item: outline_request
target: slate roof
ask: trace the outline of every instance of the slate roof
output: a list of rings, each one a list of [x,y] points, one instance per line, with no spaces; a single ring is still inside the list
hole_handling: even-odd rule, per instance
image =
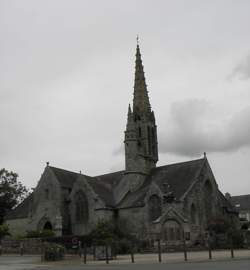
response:
[[[110,173],[98,176],[93,177],[99,181],[103,182],[107,187],[112,189],[116,187],[118,185],[124,174],[124,171],[117,171],[119,172]]]
[[[151,177],[163,191],[163,183],[169,184],[169,190],[173,192],[176,199],[180,199],[188,189],[191,185],[197,178],[203,166],[206,159],[205,158],[184,162],[172,164],[155,168],[152,172]]]
[[[192,184],[197,178],[203,166],[206,159],[202,158],[202,159],[195,160],[162,166],[152,169],[151,173],[146,179],[144,183],[141,188],[134,192],[128,192],[124,198],[118,205],[119,208],[126,208],[131,207],[142,206],[149,187],[152,182],[155,182],[164,194],[166,186],[164,185],[168,185],[168,191],[173,193],[176,200],[178,200],[182,197]]]
[[[144,198],[145,198],[148,191],[148,189],[152,181],[151,177],[149,175],[145,180],[142,186],[137,190],[133,192],[131,192],[129,191],[124,197],[116,206],[119,208],[123,208],[138,207],[138,206],[140,207],[144,205]]]
[[[231,198],[231,201],[234,206],[239,205],[241,206],[235,208],[238,210],[250,210],[250,194],[247,195],[232,196]]]
[[[114,207],[115,203],[113,194],[113,190],[114,188],[119,182],[122,178],[123,177],[124,171],[117,171],[119,172],[110,173],[93,177],[85,175],[84,176],[87,180],[88,182],[95,192],[95,193],[99,195],[102,200],[106,203],[106,206],[110,207]],[[76,180],[79,176],[81,174],[50,166],[50,168],[54,173],[57,179],[63,187],[70,188],[72,188]]]
[[[136,192],[128,192],[121,201],[116,205],[114,197],[115,188],[122,179],[124,175],[124,171],[120,171],[93,177],[84,175],[96,194],[104,201],[107,207],[115,207],[122,208],[143,206],[145,197],[152,182],[155,182],[158,187],[164,192],[167,184],[169,191],[173,192],[175,199],[178,200],[184,195],[192,184],[197,178],[206,159],[201,159],[178,163],[162,166],[152,169],[151,174],[146,179],[141,187]],[[80,174],[62,169],[53,167],[50,166],[62,187],[72,188],[76,180]],[[27,217],[29,209],[29,204],[33,201],[31,196],[25,200],[6,217],[9,219]],[[250,201],[250,194],[249,199]]]
[[[88,182],[95,192],[97,194],[103,199],[106,204],[106,206],[113,206],[114,204],[114,200],[112,190],[112,186],[115,185],[116,179],[118,175],[118,178],[121,174],[120,172],[116,172],[95,177],[84,175]],[[72,188],[75,182],[79,176],[81,174],[50,166],[50,168],[54,173],[57,179],[60,183],[62,187],[67,188]]]
[[[33,194],[30,194],[27,198],[26,197],[22,203],[21,203],[7,214],[5,217],[5,219],[10,220],[10,219],[27,218],[29,213],[30,206],[31,202],[32,204]]]
[[[50,166],[50,168],[54,173],[57,179],[60,183],[62,187],[68,188],[72,188],[75,182],[79,175],[79,173],[77,173],[62,169]]]
[[[114,205],[114,197],[111,189],[110,189],[104,184],[94,178],[92,178],[92,179],[88,181],[89,185],[91,186],[95,193],[99,195],[99,196],[105,203],[107,207],[113,207]]]
[[[124,175],[124,171],[117,171],[119,172],[110,173],[89,178],[88,182],[96,193],[101,197],[106,204],[107,207],[115,207],[114,190],[115,188],[119,183],[122,179]]]

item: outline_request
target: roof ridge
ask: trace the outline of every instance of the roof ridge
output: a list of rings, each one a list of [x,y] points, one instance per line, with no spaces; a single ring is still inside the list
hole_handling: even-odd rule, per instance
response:
[[[119,173],[125,172],[125,170],[119,170],[121,171],[112,172],[99,175],[91,176],[94,178],[103,176],[108,175]]]
[[[156,167],[155,169],[162,168],[164,167],[177,165],[189,163],[194,162],[196,162],[201,161],[206,159],[204,158],[199,158],[201,159],[196,159],[182,162],[178,162],[164,165]]]
[[[63,171],[71,173],[80,174],[79,172],[70,171],[65,169],[60,168],[52,166],[49,166],[49,168],[53,169],[57,169]]]
[[[70,173],[76,174],[80,176],[80,175],[82,176],[91,177],[89,178],[93,178],[95,177],[91,176],[78,172],[71,171],[64,169],[52,166],[49,166],[49,168],[60,170],[65,172]]]
[[[239,197],[243,197],[250,196],[250,194],[245,194],[241,195],[234,195],[230,197],[232,198]]]
[[[193,186],[197,183],[198,179],[198,178],[201,174],[204,167],[205,166],[206,158],[202,158],[204,159],[200,159],[200,161],[203,160],[203,162],[200,166],[198,171],[198,168],[197,171],[193,180],[190,184],[188,188],[184,194],[182,195],[181,199],[185,198],[187,194],[188,194],[191,189],[192,191]]]

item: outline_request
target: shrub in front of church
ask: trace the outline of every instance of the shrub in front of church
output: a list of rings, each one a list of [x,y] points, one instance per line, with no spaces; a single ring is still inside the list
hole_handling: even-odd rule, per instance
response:
[[[101,220],[101,222],[100,220],[94,229],[93,229],[89,235],[93,242],[97,245],[101,245],[110,244],[119,238],[115,230],[115,226],[110,222]]]
[[[26,238],[39,238],[40,236],[40,232],[38,231],[27,231],[26,236]]]
[[[51,230],[45,230],[41,231],[28,231],[26,235],[27,238],[41,238],[52,237],[56,234]]]
[[[3,224],[4,225],[0,225],[0,241],[4,236],[9,235],[10,235],[9,232],[9,227],[7,225]]]
[[[89,237],[94,245],[101,245],[99,246],[107,245],[112,247],[113,251],[115,250],[115,253],[122,253],[122,254],[130,252],[131,247],[132,243],[136,241],[135,237],[132,236],[129,231],[128,227],[126,225],[126,221],[114,224],[112,221],[100,220],[97,225],[92,231],[89,235]]]
[[[211,243],[211,248],[229,248],[232,246],[235,248],[242,248],[244,245],[244,241],[243,232],[237,229],[233,223],[229,223],[227,220],[223,219],[214,219],[210,224],[208,228],[208,230],[210,233],[211,240],[210,245]]]
[[[53,230],[44,230],[40,232],[40,237],[42,238],[47,237],[51,237],[55,236],[55,234]]]
[[[63,246],[55,243],[46,243],[48,242],[44,243],[43,253],[43,257],[45,261],[51,261],[62,260],[64,259],[65,249]]]
[[[230,235],[229,239],[231,238],[232,244],[234,248],[243,248],[244,246],[244,237],[243,232],[239,230],[234,230],[236,231],[233,231],[231,236]]]

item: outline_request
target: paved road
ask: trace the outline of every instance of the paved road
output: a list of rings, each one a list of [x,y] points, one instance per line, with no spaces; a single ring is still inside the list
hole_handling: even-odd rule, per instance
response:
[[[72,270],[100,270],[101,268],[107,270],[128,270],[153,270],[151,269],[158,270],[167,270],[165,269],[174,270],[225,270],[236,270],[234,269],[243,270],[249,270],[250,268],[250,261],[244,261],[239,261],[216,262],[196,263],[185,263],[163,264],[140,264],[136,265],[136,264],[133,265],[129,264],[125,265],[95,266],[87,266],[83,265],[79,266],[74,266],[72,267],[66,266],[59,269]],[[51,270],[51,268],[43,268],[43,270],[48,270],[46,269]]]
[[[138,264],[108,265],[90,265],[92,266],[85,265],[71,266],[51,267],[35,268],[38,270],[54,270],[58,269],[63,270],[98,270],[102,269],[107,270],[164,270],[203,270],[250,270],[250,260],[240,260],[236,261],[205,262],[189,263],[190,262],[184,263],[185,262],[180,263],[154,264]]]
[[[155,263],[145,263],[126,264],[128,263],[120,264],[112,264],[112,262],[108,265],[103,264],[99,265],[94,264],[86,265],[80,262],[76,263],[73,262],[69,264],[60,264],[56,265],[54,264],[46,265],[40,263],[40,258],[35,256],[31,257],[29,256],[25,257],[5,256],[0,258],[0,270],[65,270],[98,270],[102,269],[107,270],[161,270],[199,270],[250,270],[250,260],[245,259],[237,260],[214,261],[204,262],[183,262],[161,263],[163,264]]]
[[[41,261],[40,256],[20,256],[12,255],[14,256],[9,255],[11,256],[0,256],[0,270],[27,270],[34,269],[39,265]]]

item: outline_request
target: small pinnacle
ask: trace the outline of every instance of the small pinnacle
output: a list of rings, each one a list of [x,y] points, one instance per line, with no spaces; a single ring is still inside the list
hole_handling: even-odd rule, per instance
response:
[[[139,45],[139,35],[137,34],[136,40],[138,47]]]
[[[80,169],[79,173],[82,174],[82,171]]]
[[[129,113],[131,113],[131,107],[129,103],[128,112]]]
[[[47,166],[49,166],[49,162],[47,160],[46,165]]]
[[[206,152],[204,152],[204,158],[206,158]]]

